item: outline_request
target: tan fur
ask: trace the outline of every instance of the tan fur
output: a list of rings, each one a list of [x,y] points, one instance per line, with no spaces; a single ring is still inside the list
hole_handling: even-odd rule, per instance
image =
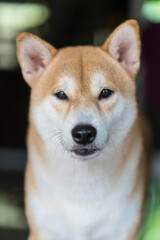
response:
[[[135,121],[124,140],[115,152],[114,158],[112,159],[113,163],[103,162],[104,166],[101,170],[101,160],[97,161],[95,169],[95,162],[90,161],[91,176],[101,177],[101,171],[103,175],[103,169],[108,169],[106,174],[111,175],[108,166],[112,167],[113,175],[109,178],[113,193],[117,184],[126,172],[126,167],[132,155],[133,148],[137,146],[136,143],[139,143],[138,149],[139,153],[135,174],[132,180],[131,186],[132,186],[126,199],[128,204],[135,195],[139,200],[140,210],[132,227],[128,232],[127,237],[122,240],[134,240],[140,224],[142,213],[145,192],[147,165],[148,154],[147,151],[148,147],[145,143],[146,135],[146,131],[142,132],[143,121],[138,119],[138,111],[135,93],[135,83],[129,71],[118,62],[110,53],[108,49],[113,38],[120,29],[127,25],[133,27],[137,44],[137,59],[140,54],[140,48],[139,29],[136,21],[130,20],[123,24],[113,32],[113,34],[107,39],[102,48],[89,46],[81,47],[70,47],[58,50],[53,47],[39,38],[28,33],[22,33],[17,38],[18,53],[17,53],[24,77],[25,77],[26,66],[24,66],[21,51],[24,38],[34,39],[44,45],[46,49],[50,51],[52,58],[47,64],[42,72],[38,75],[33,74],[32,80],[25,79],[31,87],[32,85],[30,108],[28,138],[27,142],[29,159],[27,164],[25,185],[26,203],[26,213],[30,229],[30,236],[29,240],[51,240],[53,238],[42,236],[41,229],[38,228],[34,220],[32,211],[29,204],[28,196],[32,193],[40,200],[46,199],[39,187],[35,173],[33,169],[33,165],[37,166],[43,169],[44,177],[51,183],[56,186],[56,183],[52,177],[48,163],[50,157],[50,153],[47,147],[47,143],[42,139],[41,134],[37,131],[37,127],[34,121],[34,112],[49,96],[50,103],[64,124],[70,113],[79,109],[85,111],[91,109],[100,115],[102,120],[106,117],[106,113],[111,113],[118,103],[118,100],[112,101],[99,101],[96,94],[92,92],[92,79],[95,73],[102,73],[108,87],[121,96],[128,102],[133,102],[137,112]],[[69,102],[65,101],[58,103],[52,100],[53,95],[59,87],[60,81],[65,76],[72,78],[75,86],[73,91],[68,92]],[[133,74],[137,73],[139,66],[137,62],[136,69],[134,69]],[[73,172],[73,181],[76,180],[76,172]],[[100,92],[105,86],[101,87],[96,91]],[[93,240],[86,238],[77,238],[74,240],[81,239]],[[137,156],[136,149],[134,155]],[[114,163],[116,159],[118,160],[116,164]],[[112,240],[107,238],[102,240]],[[51,209],[53,207],[45,206]],[[113,239],[118,240],[118,237]],[[111,195],[110,191],[108,194]],[[58,159],[56,160],[62,162]],[[95,171],[97,171],[95,176]]]

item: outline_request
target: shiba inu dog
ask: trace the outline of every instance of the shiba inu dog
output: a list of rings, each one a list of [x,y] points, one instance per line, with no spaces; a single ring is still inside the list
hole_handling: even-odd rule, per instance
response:
[[[52,46],[39,38],[29,33],[21,33],[17,38],[18,58],[25,81],[32,87],[31,94],[28,136],[28,160],[26,172],[25,193],[26,213],[30,229],[29,240],[134,240],[141,220],[144,197],[146,177],[147,156],[143,126],[139,117],[135,93],[136,89],[134,80],[140,65],[140,45],[139,28],[136,20],[129,20],[122,24],[111,34],[102,47],[85,46],[69,47],[57,50]]]

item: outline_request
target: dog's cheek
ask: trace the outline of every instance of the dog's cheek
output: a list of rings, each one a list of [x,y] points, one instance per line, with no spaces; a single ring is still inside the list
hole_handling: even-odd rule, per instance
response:
[[[102,116],[97,114],[97,116],[95,115],[92,116],[92,123],[96,129],[97,131],[96,139],[95,140],[95,144],[96,144],[98,148],[104,148],[106,145],[108,137],[108,130],[106,122],[107,122],[107,116],[100,117]]]
[[[59,116],[59,114],[57,114],[57,112],[53,107],[50,102],[49,98],[47,98],[37,106],[34,106],[31,110],[31,123],[32,121],[37,131],[43,140],[48,144],[52,145],[56,139],[57,132],[62,128],[62,122]]]
[[[118,96],[117,94],[113,94],[115,95],[110,98],[112,99],[104,99],[104,100],[100,102],[100,106],[98,110],[97,114],[94,114],[91,119],[95,124],[95,126],[97,130],[97,142],[99,146],[105,147],[108,141],[110,133],[110,129],[114,120],[114,114],[111,112],[113,112],[116,105],[117,103],[118,105]]]
[[[112,111],[109,118],[109,134],[111,139],[117,147],[124,139],[130,130],[133,125],[136,118],[137,113],[137,109],[134,101],[126,99],[125,98],[121,96],[118,102]]]

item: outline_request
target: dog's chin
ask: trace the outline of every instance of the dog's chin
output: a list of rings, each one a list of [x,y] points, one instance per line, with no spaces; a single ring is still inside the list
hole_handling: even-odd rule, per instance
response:
[[[87,159],[95,157],[100,154],[101,149],[96,148],[90,149],[92,148],[79,148],[71,150],[71,152],[73,155],[75,157],[83,159]]]

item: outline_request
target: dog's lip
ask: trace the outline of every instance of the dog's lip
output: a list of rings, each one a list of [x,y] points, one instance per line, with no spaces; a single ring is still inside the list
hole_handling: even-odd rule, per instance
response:
[[[73,149],[72,152],[74,152],[75,155],[85,157],[93,155],[97,152],[101,150],[97,148],[75,148],[77,149]]]

